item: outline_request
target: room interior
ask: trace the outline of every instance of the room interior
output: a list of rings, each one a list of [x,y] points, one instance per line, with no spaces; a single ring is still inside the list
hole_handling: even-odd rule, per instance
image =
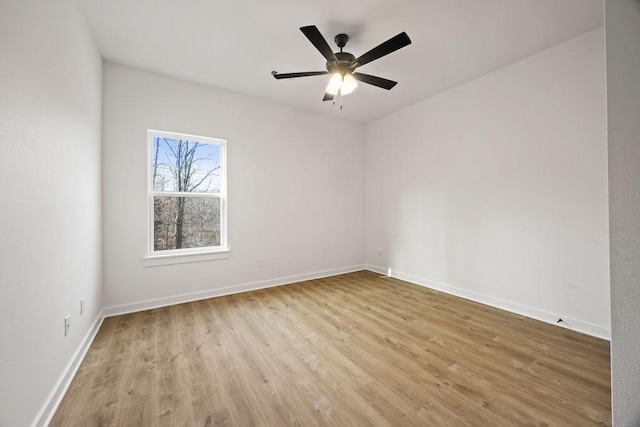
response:
[[[311,5],[285,0],[265,4],[252,0],[230,4],[72,0],[54,2],[0,1],[0,122],[2,195],[0,267],[1,277],[0,426],[48,424],[105,317],[365,270],[611,341],[612,422],[621,426],[639,423],[640,294],[636,286],[640,273],[638,172],[640,121],[640,4],[636,0],[436,2],[333,2]],[[147,129],[223,138],[228,144],[228,229],[230,256],[226,259],[148,267],[143,265],[147,239]],[[328,76],[276,81],[270,73],[321,70],[324,60],[298,28],[316,24],[330,44],[337,33],[349,33],[348,51],[358,54],[405,30],[413,43],[362,70],[399,81],[390,92],[362,84],[339,105],[321,101]],[[63,320],[70,316],[70,332],[65,337]]]

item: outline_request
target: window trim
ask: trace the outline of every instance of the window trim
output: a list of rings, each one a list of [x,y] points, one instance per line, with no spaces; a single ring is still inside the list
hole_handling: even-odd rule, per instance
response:
[[[147,252],[143,258],[143,266],[152,266],[204,261],[229,258],[230,250],[227,244],[227,158],[226,145],[227,141],[223,139],[148,129],[147,136]],[[220,191],[216,193],[190,193],[189,197],[205,197],[220,198],[220,246],[194,248],[172,249],[160,251],[154,250],[154,199],[155,195],[170,196],[179,196],[184,197],[184,193],[176,192],[154,192],[153,187],[152,167],[153,155],[153,137],[178,139],[218,145],[220,149],[220,164],[222,171],[220,178]]]

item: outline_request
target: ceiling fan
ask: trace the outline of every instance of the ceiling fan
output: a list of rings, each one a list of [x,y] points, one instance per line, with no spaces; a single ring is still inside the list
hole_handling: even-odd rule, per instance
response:
[[[357,58],[353,54],[342,51],[349,39],[346,34],[338,34],[334,39],[340,51],[334,53],[329,45],[316,26],[312,25],[299,28],[302,32],[316,48],[326,59],[326,71],[297,72],[293,73],[278,73],[273,70],[272,75],[277,79],[283,79],[332,74],[332,76],[326,89],[323,101],[333,100],[336,95],[344,96],[354,91],[358,81],[389,90],[395,86],[398,82],[354,71],[355,69],[411,44],[411,40],[405,32],[399,34],[377,46]]]

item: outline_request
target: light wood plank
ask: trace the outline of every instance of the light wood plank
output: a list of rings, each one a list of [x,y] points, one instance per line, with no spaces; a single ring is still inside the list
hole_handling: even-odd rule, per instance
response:
[[[393,279],[365,271],[163,308],[106,319],[52,421],[52,426],[204,426],[219,425],[249,426],[492,425],[611,425],[609,342]]]

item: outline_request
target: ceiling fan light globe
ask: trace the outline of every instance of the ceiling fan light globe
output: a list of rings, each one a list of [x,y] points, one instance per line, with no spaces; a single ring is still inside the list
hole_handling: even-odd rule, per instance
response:
[[[340,90],[342,95],[346,95],[351,93],[354,91],[358,84],[356,79],[350,74],[346,74],[342,82],[342,85]]]
[[[343,83],[343,79],[341,74],[339,73],[334,73],[332,76],[326,89],[326,93],[328,93],[335,96],[341,88]]]

